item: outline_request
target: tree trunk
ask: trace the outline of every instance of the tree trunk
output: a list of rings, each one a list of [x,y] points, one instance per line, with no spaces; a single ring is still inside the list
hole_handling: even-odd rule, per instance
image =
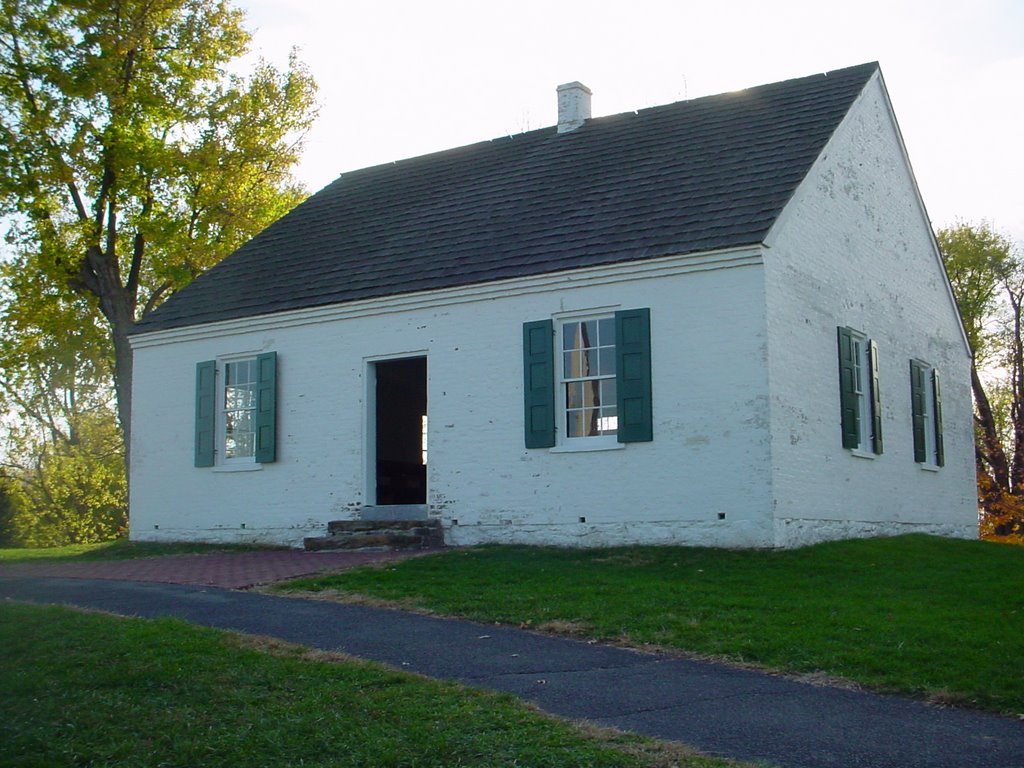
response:
[[[97,246],[92,246],[81,264],[78,280],[74,283],[79,289],[92,294],[98,298],[100,310],[109,323],[114,352],[114,380],[118,420],[123,434],[126,478],[130,464],[131,414],[133,359],[128,334],[134,324],[138,290],[137,281],[130,277],[128,287],[122,284],[119,265],[113,253],[105,253]]]
[[[1010,340],[1011,364],[1011,386],[1012,390],[1011,423],[1013,434],[1012,457],[1010,461],[1010,472],[1008,490],[1014,494],[1019,492],[1024,481],[1024,399],[1024,341],[1022,341],[1022,314],[1021,291],[1007,286],[1008,297],[1012,311],[1012,328],[1013,334]]]
[[[986,466],[980,468],[988,472],[999,488],[1010,491],[1009,464],[997,431],[993,411],[973,361],[971,371],[971,382],[977,410],[976,418],[982,433],[980,442],[976,446],[979,459],[983,458]]]
[[[124,455],[126,475],[130,465],[132,388],[133,384],[133,355],[127,333],[131,326],[119,328],[115,327],[112,332],[115,358],[114,377],[117,413],[124,440]]]

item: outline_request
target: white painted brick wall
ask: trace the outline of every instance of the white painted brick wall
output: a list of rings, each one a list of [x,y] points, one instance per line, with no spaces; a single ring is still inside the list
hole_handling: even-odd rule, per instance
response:
[[[912,180],[882,88],[876,76],[796,194],[773,233],[765,257],[769,310],[772,452],[777,544],[794,545],[825,539],[920,530],[962,536],[977,536],[977,525],[968,354],[931,240],[929,224],[914,194]],[[878,342],[885,453],[873,459],[859,458],[841,446],[836,326],[853,327]],[[946,466],[937,472],[923,470],[913,460],[909,368],[910,358],[922,359],[939,370],[942,377]]]
[[[384,315],[385,301],[361,317],[148,346],[144,339],[136,351],[131,514],[132,537],[138,539],[256,540],[298,544],[303,536],[319,533],[329,520],[352,517],[366,500],[366,358],[426,353],[428,360],[429,459],[428,502],[447,524],[450,542],[519,541],[592,545],[647,541],[762,546],[772,544],[768,448],[769,442],[762,271],[755,250],[748,258],[754,265],[645,278],[633,267],[620,268],[614,283],[577,287],[575,278],[539,291]],[[523,433],[522,324],[564,312],[594,308],[652,308],[654,441],[606,451],[568,453],[525,449]],[[279,461],[245,473],[193,467],[194,366],[197,362],[227,355],[274,350],[279,354]]]
[[[367,359],[425,354],[428,359],[429,466],[428,503],[446,525],[449,543],[493,541],[594,545],[640,542],[750,546],[797,545],[823,539],[918,530],[965,536],[976,532],[967,354],[882,91],[874,81],[798,191],[770,238],[760,267],[761,250],[659,260],[317,310],[136,338],[131,500],[132,538],[300,543],[303,536],[321,533],[329,520],[355,517],[367,499]],[[568,453],[523,447],[522,323],[577,310],[650,307],[652,320],[654,441],[606,451]],[[193,468],[194,369],[201,360],[273,350],[279,354],[278,462],[243,472]],[[836,325],[852,326],[879,342],[886,453],[875,459],[857,458],[840,446]],[[936,473],[913,463],[908,360],[924,359],[943,372],[946,467]]]

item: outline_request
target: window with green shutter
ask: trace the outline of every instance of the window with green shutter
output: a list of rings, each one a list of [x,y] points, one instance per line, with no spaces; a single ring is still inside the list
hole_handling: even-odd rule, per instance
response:
[[[928,466],[939,467],[944,466],[944,441],[942,419],[941,389],[939,372],[927,363],[919,360],[910,360],[912,420],[912,427],[915,461]]]
[[[837,327],[840,396],[841,434],[843,448],[879,454],[883,453],[882,426],[882,415],[879,368],[879,356],[877,344],[860,332],[846,327]]]
[[[276,460],[277,354],[272,352],[251,357],[201,362],[196,370],[195,467],[246,463],[269,463]]]
[[[587,448],[608,444],[649,441],[653,438],[652,418],[650,315],[649,309],[635,309],[605,315],[565,318],[556,324],[549,320],[526,323],[524,327],[524,379],[526,444],[528,448],[561,446]]]

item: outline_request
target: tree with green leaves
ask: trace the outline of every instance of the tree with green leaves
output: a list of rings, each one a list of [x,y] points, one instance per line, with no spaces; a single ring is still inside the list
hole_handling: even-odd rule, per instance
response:
[[[10,479],[0,475],[0,547],[11,547],[17,543],[14,527],[14,520],[18,512],[18,503],[16,485]]]
[[[3,535],[12,544],[40,546],[101,541],[122,533],[126,527],[127,492],[124,469],[124,452],[113,404],[105,330],[99,322],[93,304],[87,297],[64,291],[47,276],[18,271],[15,264],[0,264],[0,405],[19,418],[8,420],[0,448],[0,466],[11,503],[6,515]]]
[[[223,0],[0,0],[0,212],[9,223],[8,241],[15,255],[6,275],[24,275],[81,311],[60,318],[77,326],[46,330],[54,335],[38,347],[40,354],[64,355],[61,345],[67,337],[102,330],[97,344],[114,384],[116,414],[126,443],[130,440],[132,357],[127,335],[136,321],[298,202],[304,193],[289,176],[315,112],[315,83],[293,53],[285,72],[261,60],[246,78],[230,72],[251,43],[240,12]],[[36,377],[34,395],[49,387],[57,400],[67,397],[67,378]],[[33,292],[31,285],[8,282],[7,311]],[[105,376],[99,359],[77,360],[95,370],[76,369],[77,382]],[[51,361],[39,360],[39,370],[56,373]]]
[[[975,408],[976,465],[979,484],[979,501],[984,512],[983,531],[1002,536],[1024,536],[1024,255],[1009,240],[986,223],[972,224],[962,222],[937,232],[938,242],[973,353],[971,376]]]
[[[13,505],[6,522],[7,536],[13,545],[43,547],[104,541],[124,535],[127,530],[127,486],[123,460],[123,444],[113,410],[108,408],[82,410],[74,415],[67,430],[54,434],[34,429],[34,425],[27,423],[14,427],[9,439],[19,447],[17,458],[7,457],[4,470]]]

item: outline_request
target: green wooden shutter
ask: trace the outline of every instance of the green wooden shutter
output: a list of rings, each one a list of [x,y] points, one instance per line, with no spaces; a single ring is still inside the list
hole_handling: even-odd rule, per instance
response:
[[[653,440],[651,361],[650,309],[638,309],[615,312],[617,380],[617,442],[644,442]]]
[[[944,446],[941,401],[941,392],[939,372],[936,370],[932,370],[932,382],[934,398],[934,410],[935,448],[935,459],[938,466],[944,466]]]
[[[553,321],[547,320],[523,323],[524,372],[525,442],[526,448],[547,448],[555,445],[555,397],[553,335]]]
[[[925,462],[927,458],[926,451],[925,414],[926,408],[925,367],[916,361],[910,360],[912,408],[912,422],[914,449],[914,461],[919,462]]]
[[[856,385],[856,351],[852,330],[844,327],[837,327],[840,389],[842,444],[844,448],[857,449],[861,443],[860,411]]]
[[[208,467],[214,465],[214,451],[216,428],[216,361],[206,361],[196,364],[195,428],[194,463],[195,467]]]
[[[880,397],[878,351],[876,343],[872,340],[868,347],[869,365],[871,373],[871,411],[873,432],[872,439],[874,454],[883,454],[882,420]]]
[[[255,418],[255,432],[256,436],[255,459],[256,463],[270,463],[276,461],[276,442],[277,356],[276,352],[257,355],[257,394]]]

